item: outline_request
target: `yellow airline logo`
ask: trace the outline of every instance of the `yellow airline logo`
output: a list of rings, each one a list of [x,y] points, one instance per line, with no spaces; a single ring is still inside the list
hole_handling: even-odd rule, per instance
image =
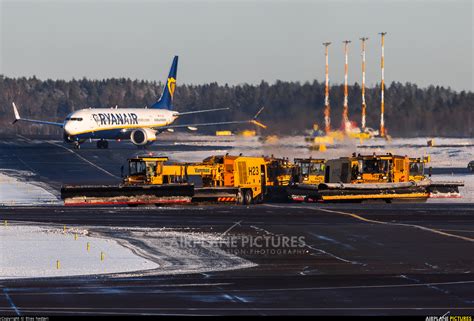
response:
[[[168,89],[172,99],[174,96],[175,89],[176,85],[176,79],[172,77],[170,77],[169,79],[168,77],[167,83]]]

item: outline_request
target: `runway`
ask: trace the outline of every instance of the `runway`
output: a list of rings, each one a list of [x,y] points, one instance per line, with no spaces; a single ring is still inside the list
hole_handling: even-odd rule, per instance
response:
[[[232,227],[232,235],[272,235],[303,236],[306,244],[304,253],[290,254],[252,253],[249,247],[242,257],[259,265],[252,268],[233,271],[163,276],[122,277],[118,275],[112,277],[108,276],[6,281],[0,283],[9,300],[4,296],[0,302],[1,313],[16,314],[11,302],[21,314],[90,313],[191,314],[281,314],[400,314],[442,315],[448,311],[470,315],[474,309],[474,278],[472,274],[474,242],[474,210],[471,205],[439,206],[394,204],[388,214],[377,214],[388,206],[332,206],[328,207],[297,205],[291,207],[262,205],[247,208],[227,206],[169,208],[117,209],[104,208],[99,210],[51,208],[1,208],[1,219],[18,222],[24,221],[73,226],[95,226],[105,229],[116,226],[156,228],[169,228],[177,231],[192,227],[194,231],[222,233]],[[369,222],[339,213],[353,213],[364,219],[391,223],[386,225]],[[423,226],[428,230],[420,230],[415,226]]]
[[[13,316],[36,315],[119,315],[123,314],[182,315],[220,315],[225,314],[290,315],[403,315],[442,316],[449,311],[450,315],[474,315],[474,309],[474,207],[470,204],[417,204],[405,203],[395,204],[268,204],[251,206],[217,205],[129,208],[124,207],[82,208],[66,208],[62,206],[0,207],[0,223],[6,220],[11,224],[30,224],[87,228],[99,235],[124,238],[130,229],[152,231],[162,229],[178,232],[209,233],[222,237],[283,239],[296,238],[303,242],[287,247],[281,243],[263,247],[253,244],[222,245],[221,249],[255,264],[251,267],[237,270],[161,275],[159,270],[140,273],[0,281],[0,314]],[[1,167],[35,172],[35,178],[50,185],[53,191],[63,182],[118,181],[120,176],[120,164],[135,151],[128,147],[116,150],[84,149],[76,153],[50,142],[29,143],[19,140],[9,144],[0,143]],[[159,252],[160,248],[143,248],[144,252]],[[172,150],[174,146],[162,146],[163,150]]]

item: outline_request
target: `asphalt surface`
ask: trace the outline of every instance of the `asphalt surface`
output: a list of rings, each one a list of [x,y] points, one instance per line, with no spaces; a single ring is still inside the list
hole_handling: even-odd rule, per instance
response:
[[[425,316],[458,315],[474,315],[474,206],[470,204],[422,204],[402,203],[398,204],[368,203],[364,204],[268,204],[248,207],[227,205],[197,205],[173,207],[117,208],[13,207],[0,207],[0,221],[7,220],[13,224],[57,224],[72,227],[91,227],[113,237],[113,227],[185,230],[243,237],[299,238],[299,244],[287,247],[280,244],[263,247],[241,243],[237,247],[223,246],[223,250],[230,251],[258,265],[246,269],[189,274],[161,275],[147,274],[12,280],[0,281],[0,315],[39,315],[164,314],[190,315],[251,314],[265,315],[286,314],[393,315],[417,314]],[[83,149],[77,153],[55,142],[30,142],[21,138],[12,142],[0,142],[0,168],[33,171],[36,179],[50,184],[52,191],[64,183],[115,182],[119,180],[121,163],[135,151],[132,146],[108,150]],[[176,147],[158,146],[165,151]]]

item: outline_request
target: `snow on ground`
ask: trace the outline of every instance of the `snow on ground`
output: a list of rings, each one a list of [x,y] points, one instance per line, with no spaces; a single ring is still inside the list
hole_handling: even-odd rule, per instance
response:
[[[88,236],[87,230],[63,232],[61,228],[33,226],[2,224],[0,228],[0,279],[51,277],[82,275],[103,274],[153,269],[158,268],[159,265],[135,254],[129,249],[120,245],[114,240]],[[60,268],[57,270],[57,260],[60,260]],[[101,252],[104,252],[104,260],[101,260]],[[78,233],[77,241],[74,238],[74,233]],[[87,252],[87,243],[91,245]]]
[[[59,226],[41,226],[23,225],[7,223],[0,226],[0,279],[55,277],[108,274],[112,276],[119,272],[121,276],[146,275],[162,275],[219,271],[247,268],[257,265],[221,249],[214,243],[223,236],[215,233],[196,232],[189,229],[175,230],[162,228],[154,229],[146,228],[90,227],[78,229],[72,228],[65,231]],[[57,269],[57,259],[61,264]],[[87,252],[87,243],[91,245]],[[101,261],[101,253],[105,254]]]
[[[248,268],[256,266],[256,264],[235,255],[234,253],[223,250],[218,246],[218,241],[226,240],[223,234],[195,231],[191,228],[176,229],[162,228],[123,228],[115,227],[101,232],[107,235],[114,235],[115,239],[120,239],[129,244],[140,242],[140,248],[135,248],[136,252],[146,257],[151,257],[161,265],[159,269],[142,273],[146,275],[168,275],[177,274],[200,273]]]
[[[44,188],[39,186],[39,183],[32,184],[16,178],[21,176],[24,180],[35,175],[33,173],[25,171],[15,171],[3,169],[0,169],[0,206],[5,205],[10,205],[19,206],[24,205],[61,204],[58,198]],[[2,174],[1,172],[8,174],[9,175]]]

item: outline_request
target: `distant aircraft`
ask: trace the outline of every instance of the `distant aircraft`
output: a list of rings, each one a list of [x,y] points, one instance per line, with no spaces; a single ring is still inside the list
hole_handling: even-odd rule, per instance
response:
[[[15,119],[13,123],[22,121],[55,126],[63,128],[63,136],[65,142],[74,144],[74,149],[79,149],[81,144],[87,140],[97,139],[97,148],[108,148],[108,140],[125,140],[130,139],[137,147],[148,145],[157,140],[157,135],[166,130],[172,131],[176,128],[186,128],[196,131],[198,127],[230,124],[249,123],[265,128],[265,126],[256,120],[263,108],[251,120],[243,121],[233,121],[193,124],[171,125],[178,117],[184,115],[217,111],[226,110],[230,108],[223,108],[184,112],[173,111],[173,100],[176,84],[178,61],[178,56],[175,56],[161,97],[149,108],[91,108],[78,110],[68,115],[62,123],[21,118],[16,105],[12,102]]]

